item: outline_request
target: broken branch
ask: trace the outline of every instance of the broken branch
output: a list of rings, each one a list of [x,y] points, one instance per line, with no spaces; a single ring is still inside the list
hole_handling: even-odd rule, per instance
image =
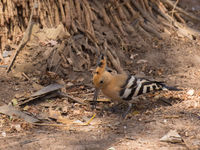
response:
[[[38,5],[36,1],[37,0],[35,0],[34,5],[32,9],[32,10],[29,21],[27,28],[21,41],[17,49],[16,50],[14,55],[10,63],[10,64],[7,69],[7,73],[9,73],[10,70],[13,65],[16,58],[19,52],[27,43],[30,39],[31,31],[32,33],[32,28],[34,24],[33,20],[32,22],[33,14],[34,10],[39,7],[38,6]]]

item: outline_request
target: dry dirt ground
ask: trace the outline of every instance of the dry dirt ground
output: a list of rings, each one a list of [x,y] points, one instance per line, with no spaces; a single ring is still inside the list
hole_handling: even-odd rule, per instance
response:
[[[65,98],[53,98],[35,103],[28,104],[26,111],[39,118],[46,119],[48,125],[41,126],[27,123],[22,120],[8,117],[8,116],[1,114],[0,119],[1,123],[0,130],[1,134],[0,141],[0,149],[4,150],[15,149],[15,150],[28,149],[50,149],[54,150],[67,149],[81,150],[92,149],[99,150],[111,148],[118,150],[139,149],[139,150],[148,149],[154,150],[155,149],[200,149],[200,92],[199,88],[200,84],[200,48],[199,41],[192,41],[180,39],[172,39],[174,40],[157,41],[153,42],[155,49],[145,49],[132,52],[135,56],[132,64],[123,67],[136,75],[142,72],[143,75],[166,81],[170,85],[176,85],[184,90],[180,92],[164,92],[149,94],[140,98],[132,112],[125,120],[120,120],[120,112],[111,112],[103,109],[111,106],[110,102],[98,102],[98,110],[92,111],[90,107],[75,103]],[[19,78],[6,75],[5,70],[1,68],[0,91],[1,105],[9,103],[14,97],[24,93],[29,93],[33,91],[32,83],[24,78]],[[66,88],[66,92],[75,97],[86,99],[92,99],[93,88],[83,85],[81,86],[71,86],[71,88]],[[175,143],[161,142],[159,139],[171,130],[176,130],[183,139],[182,143]],[[93,120],[87,125],[80,124],[92,118],[95,113],[96,115]],[[189,89],[194,89],[194,94],[187,94]],[[130,51],[127,55],[132,53]],[[56,124],[62,124],[61,126]]]
[[[179,92],[163,92],[153,93],[140,97],[132,111],[123,121],[120,117],[123,110],[119,107],[119,111],[111,112],[106,109],[111,107],[112,103],[106,99],[98,103],[96,110],[92,110],[89,104],[85,105],[79,104],[67,98],[57,98],[43,99],[19,108],[43,120],[43,125],[39,124],[31,124],[19,119],[0,114],[0,150],[18,150],[25,149],[36,150],[40,149],[61,150],[106,150],[110,148],[110,150],[183,150],[192,149],[196,150],[200,149],[200,68],[200,40],[198,39],[193,41],[175,36],[171,38],[163,40],[152,40],[150,45],[144,45],[137,42],[138,46],[129,51],[125,54],[126,58],[130,58],[127,62],[122,64],[123,68],[128,72],[139,76],[143,76],[163,81],[172,86],[177,86],[184,90]],[[26,96],[40,88],[38,84],[32,84],[39,80],[32,76],[30,81],[22,75],[11,74],[7,75],[4,68],[0,68],[0,106],[9,103],[16,97]],[[91,81],[87,84],[73,83],[67,79],[63,79],[62,83],[66,84],[65,92],[72,96],[86,101],[92,99],[93,89]],[[171,130],[176,130],[183,140],[179,143],[161,142],[160,138],[167,134]],[[44,75],[41,80],[45,80]]]

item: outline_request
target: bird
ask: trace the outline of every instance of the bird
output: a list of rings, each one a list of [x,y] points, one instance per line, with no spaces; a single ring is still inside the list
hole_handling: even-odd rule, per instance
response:
[[[128,103],[128,108],[122,115],[123,118],[125,118],[132,108],[132,103],[137,96],[148,93],[154,91],[167,90],[174,91],[178,91],[182,90],[175,87],[168,86],[163,82],[155,81],[137,77],[133,75],[130,75],[126,73],[117,74],[113,74],[111,70],[107,68],[107,62],[105,54],[101,54],[97,63],[97,67],[93,73],[93,82],[95,89],[93,100],[96,108],[96,103],[98,96],[100,90],[101,90],[103,94],[109,98],[114,102],[124,102]]]

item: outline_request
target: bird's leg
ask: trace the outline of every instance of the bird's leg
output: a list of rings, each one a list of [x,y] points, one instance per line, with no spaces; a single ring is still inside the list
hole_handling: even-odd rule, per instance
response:
[[[113,113],[118,113],[119,111],[119,110],[121,103],[114,101],[114,105],[106,109],[109,111]]]
[[[100,90],[96,88],[95,88],[93,100],[92,110],[93,109],[97,108],[96,107],[97,100],[98,96]]]
[[[130,113],[131,108],[132,110],[133,104],[132,103],[128,103],[128,109],[122,114],[122,118],[125,118],[128,113]]]

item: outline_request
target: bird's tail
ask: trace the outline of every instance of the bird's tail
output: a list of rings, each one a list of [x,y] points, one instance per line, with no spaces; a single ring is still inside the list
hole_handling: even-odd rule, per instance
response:
[[[163,88],[162,86],[162,90],[166,90],[175,91],[181,91],[183,90],[176,87],[168,86],[167,86],[163,84],[162,83]]]

